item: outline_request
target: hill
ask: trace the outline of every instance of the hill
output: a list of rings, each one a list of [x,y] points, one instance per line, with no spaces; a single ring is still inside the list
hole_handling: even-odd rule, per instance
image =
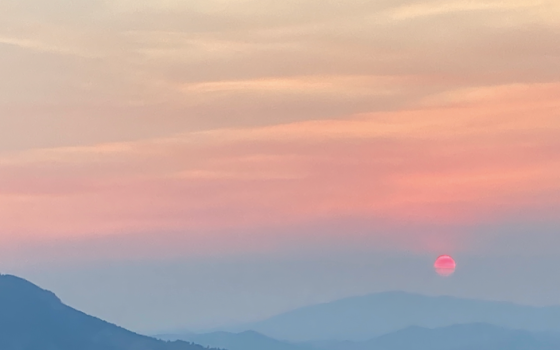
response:
[[[338,342],[324,343],[319,348],[325,350],[453,350],[547,350],[560,349],[560,338],[551,334],[537,333],[520,330],[513,330],[486,324],[466,324],[434,329],[412,327],[385,335],[366,342]]]
[[[543,308],[519,305],[508,303],[455,298],[445,296],[435,297],[399,292],[388,292],[358,297],[347,298],[333,302],[305,307],[273,317],[263,321],[243,326],[240,330],[253,330],[276,339],[301,342],[319,340],[340,340],[363,341],[388,333],[414,326],[429,328],[439,328],[456,324],[485,323],[511,329],[522,329],[530,331],[560,331],[560,307],[549,307]]]
[[[282,342],[253,331],[248,331],[240,333],[216,332],[201,334],[191,334],[193,333],[178,335],[163,335],[157,336],[157,338],[167,340],[183,340],[207,346],[232,350],[312,350],[312,348],[302,345],[298,345],[285,342]]]
[[[217,332],[202,334],[167,335],[157,337],[163,339],[172,340],[181,339],[198,343],[204,345],[222,348],[230,350],[368,350],[470,350],[547,350],[560,349],[560,336],[553,333],[533,332],[522,330],[513,330],[488,324],[477,323],[473,324],[463,324],[433,329],[415,326],[380,336],[370,340],[361,342],[343,341],[321,341],[296,344],[279,341],[251,331],[240,333]]]
[[[0,349],[5,350],[153,350],[204,350],[202,346],[181,341],[167,342],[136,334],[127,330],[94,317],[87,315],[64,304],[52,292],[44,290],[25,280],[11,275],[0,275]]]

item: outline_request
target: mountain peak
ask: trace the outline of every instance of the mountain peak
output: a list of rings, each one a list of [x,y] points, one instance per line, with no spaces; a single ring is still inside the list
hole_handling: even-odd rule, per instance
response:
[[[0,275],[0,349],[5,350],[19,349],[32,350],[56,349],[61,350],[134,350],[138,349],[151,350],[204,350],[202,346],[181,342],[166,343],[155,339],[139,335],[76,310],[62,303],[54,293],[43,289],[24,279],[10,275]]]
[[[61,304],[61,300],[53,293],[47,290],[43,289],[32,283],[22,278],[15,276],[2,274],[4,275],[0,275],[0,304],[10,304],[22,302],[27,303],[33,301],[53,305]]]

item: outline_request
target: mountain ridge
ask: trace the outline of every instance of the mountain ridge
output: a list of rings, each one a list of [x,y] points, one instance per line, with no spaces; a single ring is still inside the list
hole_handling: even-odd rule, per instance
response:
[[[229,350],[313,350],[312,348],[301,344],[294,344],[280,341],[266,336],[254,331],[245,331],[240,333],[236,333],[221,331],[199,334],[190,333],[184,334],[169,334],[156,336],[156,338],[167,340],[182,340],[197,343],[206,346],[221,348]]]
[[[0,275],[0,349],[5,350],[154,350],[204,350],[202,346],[179,341],[173,342],[165,342],[135,333],[65,305],[54,293],[41,288],[26,280],[12,275]]]
[[[240,333],[216,332],[202,334],[168,335],[166,339],[178,339],[191,340],[207,346],[215,346],[231,350],[372,350],[498,350],[555,350],[560,349],[560,334],[532,332],[523,330],[517,330],[481,323],[472,324],[459,324],[435,329],[413,326],[393,332],[363,342],[343,341],[329,341],[298,343],[290,343],[273,339],[252,331],[248,331]]]
[[[332,342],[319,345],[315,349],[326,350],[408,350],[412,349],[419,350],[470,350],[474,349],[481,350],[555,350],[560,348],[560,337],[555,334],[538,333],[522,330],[515,330],[482,323],[474,323],[472,324],[460,324],[434,329],[414,326],[387,334],[378,337],[364,342]]]
[[[261,321],[234,328],[233,331],[253,330],[276,339],[298,342],[321,340],[344,340],[363,341],[411,326],[418,326],[430,328],[437,328],[457,324],[486,323],[513,329],[524,329],[532,331],[560,331],[560,306],[541,307],[515,304],[508,302],[479,300],[445,296],[430,296],[397,291],[378,293],[340,299],[332,302],[312,305],[286,312]]]

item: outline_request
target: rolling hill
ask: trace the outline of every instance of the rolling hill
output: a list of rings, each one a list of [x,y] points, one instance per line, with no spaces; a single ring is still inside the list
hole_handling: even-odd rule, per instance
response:
[[[457,325],[434,329],[430,329],[419,327],[411,327],[363,342],[335,342],[325,343],[316,348],[325,350],[444,350],[547,350],[560,349],[560,338],[554,334],[538,333],[520,330],[513,330],[486,324],[472,324]]]
[[[482,323],[513,329],[522,329],[530,331],[560,331],[560,307],[538,307],[524,306],[508,303],[455,298],[445,296],[435,297],[399,292],[388,292],[358,297],[347,298],[333,302],[305,307],[276,316],[269,319],[240,327],[236,331],[253,330],[276,339],[298,342],[322,340],[339,340],[364,341],[385,334],[414,326],[429,328],[439,328],[457,324]]]
[[[514,330],[492,325],[480,323],[464,324],[432,329],[415,326],[380,336],[370,340],[361,342],[345,341],[321,341],[296,344],[279,341],[251,331],[241,333],[215,332],[203,334],[168,335],[158,337],[169,340],[181,339],[209,346],[218,347],[230,350],[474,350],[553,350],[560,349],[560,336],[554,333],[536,332],[521,330]]]
[[[193,333],[178,335],[163,335],[157,336],[157,338],[167,340],[182,340],[192,342],[206,346],[231,350],[312,350],[312,348],[304,345],[293,344],[276,340],[253,331],[247,331],[242,333],[216,332],[201,334],[193,334]]]

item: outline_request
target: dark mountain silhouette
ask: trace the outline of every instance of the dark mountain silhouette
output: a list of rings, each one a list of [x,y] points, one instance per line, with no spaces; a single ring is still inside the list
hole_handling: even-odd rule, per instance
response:
[[[202,346],[179,341],[173,342],[166,342],[133,333],[122,328],[83,313],[63,304],[53,293],[42,289],[23,279],[9,275],[0,275],[0,349],[5,350],[204,350]]]
[[[520,330],[513,330],[486,324],[466,324],[434,329],[412,327],[385,335],[366,342],[338,342],[324,343],[316,348],[325,350],[446,350],[555,350],[560,349],[560,338],[552,334],[536,333]]]
[[[190,333],[178,335],[163,335],[157,336],[157,338],[167,340],[183,340],[207,346],[222,348],[229,350],[314,350],[304,345],[291,344],[286,342],[282,342],[253,331],[247,331],[240,333],[216,332],[201,334],[196,334]]]
[[[532,331],[560,331],[560,307],[547,307],[543,308],[517,305],[509,303],[474,300],[449,297],[433,297],[401,292],[388,292],[344,299],[338,301],[306,307],[282,314],[263,321],[239,327],[236,331],[253,330],[276,339],[292,341],[335,340],[343,340],[362,341],[412,326],[431,328],[445,327],[456,324],[485,323],[512,329],[522,329]]]

